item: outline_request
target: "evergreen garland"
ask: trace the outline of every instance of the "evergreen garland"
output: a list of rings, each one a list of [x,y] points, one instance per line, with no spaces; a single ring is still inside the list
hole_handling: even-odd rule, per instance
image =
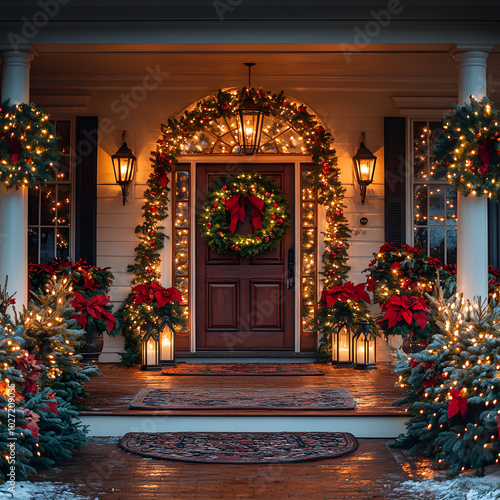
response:
[[[0,104],[0,182],[4,183],[7,189],[18,189],[22,186],[30,187],[43,186],[53,178],[59,157],[58,142],[53,124],[49,120],[49,116],[43,111],[36,108],[34,104],[11,104],[9,100]]]
[[[324,252],[322,258],[324,269],[324,287],[329,288],[344,281],[350,268],[347,264],[350,232],[344,213],[343,199],[345,190],[340,183],[337,159],[332,137],[308,110],[306,106],[290,102],[282,91],[278,94],[261,90],[243,88],[239,91],[218,91],[216,95],[198,102],[193,109],[187,111],[178,119],[170,119],[161,126],[162,137],[157,142],[157,149],[151,153],[153,170],[147,181],[148,187],[144,193],[145,203],[143,208],[144,222],[135,229],[140,241],[136,249],[135,263],[128,268],[135,276],[131,285],[160,282],[160,251],[163,247],[165,235],[161,224],[167,218],[168,188],[169,176],[176,164],[184,146],[195,134],[212,125],[215,119],[235,117],[238,108],[249,94],[266,115],[288,124],[301,136],[313,163],[310,174],[304,180],[305,184],[318,192],[318,202],[326,208],[327,228],[324,234]],[[130,294],[120,309],[127,359],[137,359],[137,340],[133,326],[137,316]],[[318,331],[322,331],[329,317],[327,307],[318,311]],[[324,341],[319,350],[325,350]]]
[[[218,254],[231,254],[244,258],[249,258],[275,248],[281,240],[286,229],[291,223],[287,200],[276,183],[269,178],[260,176],[257,172],[252,172],[218,178],[214,180],[212,188],[208,193],[202,206],[199,218],[200,229],[203,240]],[[241,235],[232,233],[227,220],[229,215],[224,202],[232,196],[254,196],[263,201],[261,221],[262,229],[256,229],[253,234]]]
[[[434,149],[436,160],[435,178],[446,176],[451,184],[465,196],[471,195],[479,197],[484,196],[500,200],[500,128],[498,112],[486,97],[479,101],[470,96],[470,103],[464,106],[454,105],[455,114],[444,118],[443,132],[436,141]]]

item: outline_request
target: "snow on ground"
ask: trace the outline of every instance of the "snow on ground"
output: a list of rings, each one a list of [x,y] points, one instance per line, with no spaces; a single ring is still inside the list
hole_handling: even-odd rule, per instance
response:
[[[460,476],[456,478],[446,480],[432,479],[424,481],[407,481],[395,488],[395,491],[402,493],[419,493],[424,498],[426,493],[435,500],[500,500],[500,471],[497,469],[494,473],[488,474],[484,477]]]
[[[24,481],[15,483],[15,492],[9,491],[9,483],[0,484],[0,500],[8,500],[12,499],[19,500],[99,500],[94,496],[82,496],[75,494],[73,486],[68,484],[47,482],[34,482]]]

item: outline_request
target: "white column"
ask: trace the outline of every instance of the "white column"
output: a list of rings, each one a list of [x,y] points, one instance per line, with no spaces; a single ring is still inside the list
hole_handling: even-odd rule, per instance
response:
[[[472,301],[479,298],[483,299],[487,298],[488,292],[488,223],[487,200],[484,196],[480,198],[470,195],[465,197],[458,192],[457,213],[458,220],[457,243],[457,290],[462,293],[465,299]],[[459,87],[458,104],[468,103],[470,94],[480,101],[486,94],[486,62],[491,46],[480,45],[468,46],[457,46],[452,55],[458,63],[459,75]]]
[[[28,279],[27,264],[28,260],[27,231],[27,188],[23,187],[18,190],[6,190],[2,183],[0,189],[0,285],[4,285],[7,275],[9,279],[8,286],[9,295],[16,292],[16,310],[22,310],[22,306],[27,305],[28,291]],[[2,66],[2,80],[1,101],[9,99],[15,104],[29,101],[29,75],[30,61],[35,54],[30,50],[15,51],[10,50],[1,52]]]

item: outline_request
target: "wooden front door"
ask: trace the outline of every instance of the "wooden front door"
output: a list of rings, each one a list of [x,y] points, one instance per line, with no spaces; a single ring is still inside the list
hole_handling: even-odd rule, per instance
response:
[[[294,261],[290,251],[294,246],[294,223],[291,224],[277,248],[249,259],[240,259],[233,256],[216,254],[203,242],[198,225],[196,240],[196,332],[197,350],[229,351],[264,350],[294,350],[294,289],[286,286],[289,269],[289,256]],[[294,164],[231,164],[231,174],[236,175],[243,171],[256,171],[270,177],[280,186],[288,200],[292,221],[294,212]],[[227,164],[198,164],[197,169],[197,215],[214,178],[228,174]],[[239,222],[236,231],[241,234],[252,233],[250,218],[248,213],[244,223]]]

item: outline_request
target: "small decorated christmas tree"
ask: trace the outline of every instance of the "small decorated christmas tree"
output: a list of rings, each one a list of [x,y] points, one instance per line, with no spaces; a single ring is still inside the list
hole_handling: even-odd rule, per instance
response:
[[[394,446],[410,446],[412,450],[435,458],[438,463],[449,468],[453,474],[471,467],[481,472],[484,467],[500,460],[500,379],[498,375],[500,368],[500,307],[494,300],[470,306],[457,296],[445,300],[440,290],[433,301],[437,312],[436,323],[441,333],[434,336],[428,348],[410,358],[401,355],[396,369],[401,387],[407,388],[407,396],[394,404],[407,404],[411,418],[407,425],[407,434],[398,439]]]

